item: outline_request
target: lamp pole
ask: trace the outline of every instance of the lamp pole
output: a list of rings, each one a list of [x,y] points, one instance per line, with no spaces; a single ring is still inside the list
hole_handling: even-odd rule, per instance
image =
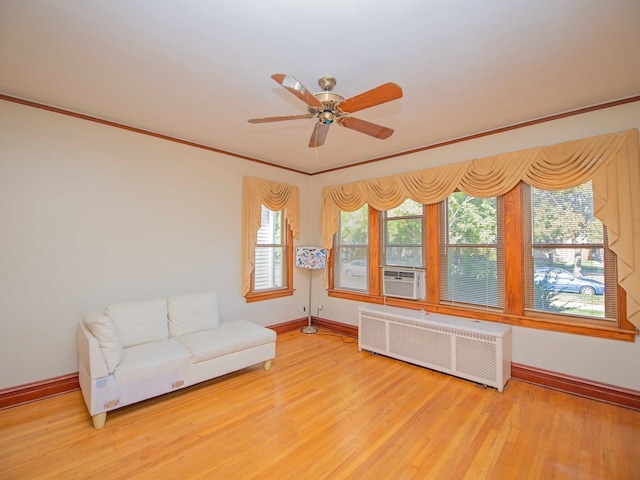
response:
[[[313,269],[309,269],[309,293],[308,316],[308,322],[307,326],[303,327],[300,331],[307,334],[314,334],[318,332],[317,328],[311,325],[311,301],[312,281]]]

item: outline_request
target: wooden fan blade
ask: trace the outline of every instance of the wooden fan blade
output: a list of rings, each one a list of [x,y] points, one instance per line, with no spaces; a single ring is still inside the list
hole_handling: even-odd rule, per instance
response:
[[[312,114],[301,114],[303,115],[298,115],[280,116],[260,118],[249,119],[248,122],[251,123],[264,123],[282,121],[288,120],[305,119],[313,118],[315,116]]]
[[[325,124],[318,121],[315,126],[309,141],[309,147],[318,147],[323,145],[326,139],[329,130],[330,124]]]
[[[323,107],[322,103],[303,85],[296,79],[292,76],[283,74],[275,74],[270,77],[295,95],[309,106],[319,108]]]
[[[359,119],[351,117],[343,117],[338,120],[339,124],[344,127],[352,129],[379,139],[385,139],[391,136],[395,130]]]
[[[337,105],[337,109],[345,113],[350,113],[391,101],[402,97],[403,95],[402,89],[395,83],[389,82],[350,98],[343,101]]]

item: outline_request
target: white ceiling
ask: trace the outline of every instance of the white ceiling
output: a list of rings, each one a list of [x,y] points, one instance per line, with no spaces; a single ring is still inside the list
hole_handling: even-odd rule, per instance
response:
[[[90,1],[84,0],[0,0],[0,89],[2,93],[148,130],[310,173],[359,162],[521,122],[640,94],[640,0],[393,0],[327,0],[314,2],[301,0],[219,0],[215,1],[129,0]],[[338,78],[334,91],[347,98],[392,80],[404,90],[404,98],[355,113],[355,117],[395,129],[394,135],[383,141],[333,124],[324,146],[314,149],[307,146],[315,120],[311,119],[249,125],[248,118],[307,113],[305,104],[270,78],[273,73],[292,74],[311,91],[318,91],[317,78],[328,74]]]

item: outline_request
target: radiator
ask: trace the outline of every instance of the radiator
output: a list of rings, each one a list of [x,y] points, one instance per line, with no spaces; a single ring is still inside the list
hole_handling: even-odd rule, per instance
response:
[[[500,393],[511,376],[511,327],[507,325],[452,316],[384,306],[359,307],[359,329],[358,346],[360,351],[364,350],[376,353],[449,374],[496,388]]]

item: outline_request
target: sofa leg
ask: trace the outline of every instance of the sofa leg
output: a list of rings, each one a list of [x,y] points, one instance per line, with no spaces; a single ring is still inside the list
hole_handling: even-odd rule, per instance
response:
[[[93,424],[95,429],[101,429],[104,427],[106,420],[107,412],[105,412],[92,416],[92,418]]]
[[[264,368],[265,370],[269,370],[271,367],[271,360],[268,360],[264,362]]]

